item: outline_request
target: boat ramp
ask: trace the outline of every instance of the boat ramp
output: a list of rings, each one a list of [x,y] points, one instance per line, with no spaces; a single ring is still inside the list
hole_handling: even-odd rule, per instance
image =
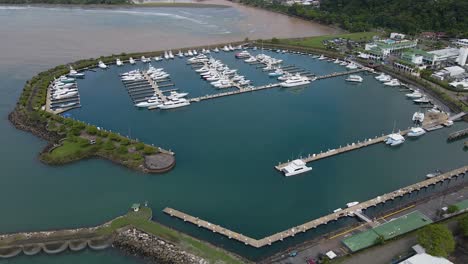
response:
[[[365,209],[379,205],[411,193],[420,191],[420,190],[447,180],[460,177],[465,177],[468,170],[468,165],[408,186],[407,186],[392,192],[388,193],[339,211],[330,214],[274,234],[270,236],[259,239],[255,239],[212,223],[171,208],[166,208],[162,211],[169,215],[193,224],[201,228],[204,228],[213,232],[238,241],[245,244],[256,248],[260,248],[274,243],[307,231],[336,220],[347,217],[354,216],[358,213],[359,218],[367,222],[371,220],[361,213]]]

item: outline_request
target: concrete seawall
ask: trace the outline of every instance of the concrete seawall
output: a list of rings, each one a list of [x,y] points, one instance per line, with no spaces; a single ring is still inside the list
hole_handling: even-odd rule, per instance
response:
[[[69,250],[75,252],[89,248],[93,250],[102,250],[111,246],[114,239],[114,235],[102,236],[95,235],[94,237],[86,238],[65,239],[35,238],[30,241],[27,239],[14,242],[7,246],[0,246],[0,259],[5,258],[11,258],[17,256],[22,253],[27,256],[33,256],[43,252],[47,254],[57,254]]]

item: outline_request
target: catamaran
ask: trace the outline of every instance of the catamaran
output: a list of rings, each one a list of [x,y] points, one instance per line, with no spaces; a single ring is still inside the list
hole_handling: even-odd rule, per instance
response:
[[[401,144],[405,142],[405,138],[401,135],[398,133],[394,133],[389,135],[385,141],[386,144],[392,146],[396,146]]]
[[[290,162],[280,170],[284,173],[284,175],[287,177],[296,175],[307,172],[312,170],[312,168],[305,165],[307,164],[302,160],[300,159],[297,159]]]
[[[413,122],[421,123],[423,122],[425,117],[424,113],[418,111],[414,113],[412,117]]]

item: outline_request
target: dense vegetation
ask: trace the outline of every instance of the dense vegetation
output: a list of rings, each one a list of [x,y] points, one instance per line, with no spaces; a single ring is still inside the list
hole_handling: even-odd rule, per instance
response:
[[[411,1],[403,0],[321,0],[320,10],[310,6],[294,5],[289,7],[280,4],[280,0],[275,0],[270,3],[263,0],[240,0],[244,3],[286,13],[308,19],[317,21],[328,24],[335,24],[347,30],[354,32],[371,30],[373,28],[383,28],[396,30],[405,33],[417,33],[423,31],[443,31],[453,35],[464,35],[468,34],[468,1],[446,0],[415,0]]]
[[[418,232],[418,243],[426,249],[427,253],[436,256],[446,257],[452,253],[455,249],[455,241],[453,236],[451,232],[445,225],[439,224],[433,224],[425,227]]]
[[[0,3],[5,4],[129,4],[132,2],[128,0],[0,0]]]

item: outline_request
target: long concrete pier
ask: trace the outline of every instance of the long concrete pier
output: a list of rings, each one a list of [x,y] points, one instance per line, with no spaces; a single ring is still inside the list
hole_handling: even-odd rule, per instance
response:
[[[384,135],[382,136],[363,140],[362,142],[352,143],[340,148],[336,149],[331,149],[327,151],[316,154],[309,155],[304,158],[300,158],[306,163],[307,163],[326,158],[336,155],[355,150],[376,144],[384,142],[388,135]],[[278,164],[275,168],[280,171],[287,165],[289,164],[289,160],[288,162]],[[403,136],[407,134],[410,130],[405,130],[398,133]]]
[[[468,165],[462,167],[423,181],[410,185],[389,193],[387,193],[356,205],[342,210],[310,221],[302,224],[260,239],[255,239],[212,223],[171,208],[166,208],[162,211],[167,214],[198,226],[198,227],[207,229],[214,232],[256,248],[260,248],[285,239],[289,237],[293,237],[297,234],[313,229],[321,225],[324,225],[332,221],[335,221],[341,218],[348,217],[368,208],[390,201],[408,194],[436,184],[459,176],[464,177],[468,170]]]

